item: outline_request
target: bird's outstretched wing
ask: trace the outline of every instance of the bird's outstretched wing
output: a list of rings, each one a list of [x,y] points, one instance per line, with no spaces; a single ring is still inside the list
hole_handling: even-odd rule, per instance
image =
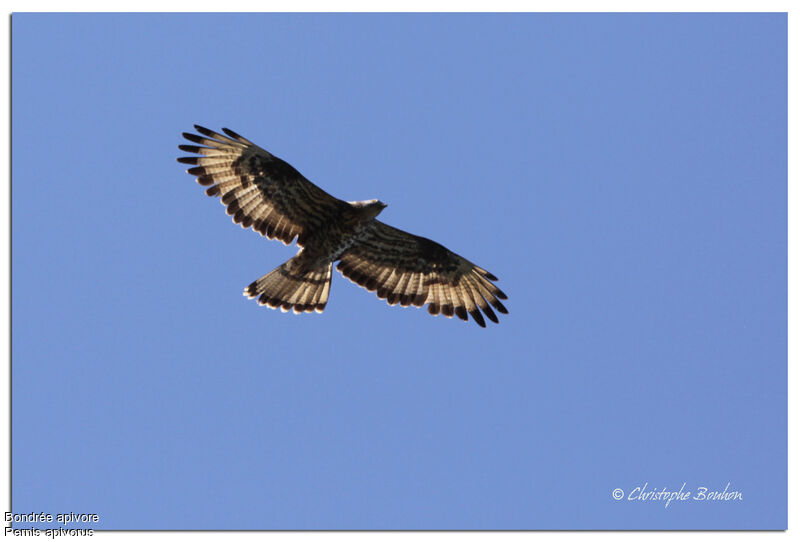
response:
[[[186,171],[197,177],[197,183],[207,187],[206,193],[210,196],[220,197],[233,221],[245,228],[249,228],[271,239],[278,239],[288,245],[297,237],[298,245],[303,246],[305,233],[337,216],[346,203],[330,195],[306,179],[291,165],[230,130],[223,128],[225,136],[196,124],[195,128],[201,135],[183,133],[184,138],[199,145],[179,145],[180,150],[201,155],[177,158],[179,162],[195,166]]]
[[[503,314],[508,312],[500,301],[508,297],[491,282],[498,280],[495,276],[435,242],[394,228],[374,219],[357,243],[342,255],[337,268],[347,278],[371,291],[377,291],[378,297],[385,299],[391,306],[399,303],[403,306],[424,306],[427,302],[429,314],[442,314],[448,317],[455,315],[466,321],[470,314],[478,325],[486,327],[482,312],[495,324],[499,320],[490,305]]]

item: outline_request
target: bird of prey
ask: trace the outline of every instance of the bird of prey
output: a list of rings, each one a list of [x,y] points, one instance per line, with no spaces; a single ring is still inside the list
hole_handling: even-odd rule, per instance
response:
[[[224,135],[195,124],[196,134],[184,132],[182,136],[196,145],[179,145],[180,150],[198,155],[177,158],[179,162],[193,166],[187,170],[206,190],[207,195],[220,198],[235,222],[270,239],[277,239],[288,245],[296,239],[300,249],[294,257],[246,287],[243,295],[269,307],[297,313],[323,311],[328,300],[333,263],[338,260],[337,268],[344,276],[394,305],[428,307],[428,312],[468,320],[469,314],[480,327],[486,327],[484,316],[497,324],[498,319],[491,307],[504,314],[508,312],[500,300],[508,298],[493,282],[497,277],[435,242],[400,230],[378,221],[376,217],[387,205],[378,200],[346,202],[330,195],[309,181],[292,166],[229,129],[223,128]]]

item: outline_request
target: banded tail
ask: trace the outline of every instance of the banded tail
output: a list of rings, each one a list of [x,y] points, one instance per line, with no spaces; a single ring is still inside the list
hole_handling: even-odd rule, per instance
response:
[[[253,282],[244,291],[244,295],[251,299],[256,298],[258,303],[273,308],[280,308],[283,313],[292,309],[294,313],[311,312],[323,312],[329,296],[332,272],[332,263],[328,263],[310,270],[298,269],[296,257],[289,260],[277,268]]]

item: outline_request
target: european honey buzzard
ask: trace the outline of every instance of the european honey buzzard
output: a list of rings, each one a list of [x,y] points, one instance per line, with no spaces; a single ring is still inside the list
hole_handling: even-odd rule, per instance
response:
[[[377,200],[346,202],[333,197],[306,179],[291,165],[230,130],[223,128],[225,136],[195,124],[195,128],[201,135],[183,132],[183,137],[198,145],[179,145],[180,150],[199,155],[178,158],[179,162],[193,166],[186,171],[194,176],[209,196],[220,197],[233,221],[270,239],[278,239],[287,245],[296,239],[300,249],[294,257],[245,288],[244,295],[272,308],[298,313],[324,311],[329,295],[333,262],[339,261],[337,268],[344,276],[394,305],[428,307],[428,312],[468,320],[469,314],[480,327],[486,326],[481,310],[492,322],[499,322],[491,306],[504,315],[508,312],[500,300],[508,298],[492,281],[498,280],[495,276],[435,242],[400,230],[378,221],[376,217],[387,205]]]

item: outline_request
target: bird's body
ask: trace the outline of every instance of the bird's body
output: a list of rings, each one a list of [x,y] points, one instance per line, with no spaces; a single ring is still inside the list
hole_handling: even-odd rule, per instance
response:
[[[196,166],[188,170],[205,187],[208,195],[220,197],[234,221],[271,239],[279,239],[287,245],[296,239],[300,250],[294,257],[247,287],[244,294],[269,307],[302,312],[323,311],[328,299],[333,263],[339,261],[337,268],[348,278],[394,304],[422,306],[427,303],[429,312],[467,320],[468,313],[481,327],[486,325],[480,310],[491,320],[498,322],[490,304],[503,314],[508,312],[499,300],[507,297],[492,282],[497,278],[433,241],[407,233],[382,223],[375,218],[387,205],[377,200],[346,202],[331,196],[306,179],[290,165],[230,130],[224,129],[226,136],[195,125],[201,135],[183,133],[186,139],[205,146],[179,145],[182,150],[201,155],[178,158],[180,162]]]
[[[307,252],[306,258],[319,258],[330,262],[338,260],[342,254],[365,237],[367,224],[385,208],[384,204],[376,200],[370,200],[363,202],[347,202],[347,206],[343,206],[341,214],[330,219],[323,223],[314,231],[310,232],[300,254]]]

